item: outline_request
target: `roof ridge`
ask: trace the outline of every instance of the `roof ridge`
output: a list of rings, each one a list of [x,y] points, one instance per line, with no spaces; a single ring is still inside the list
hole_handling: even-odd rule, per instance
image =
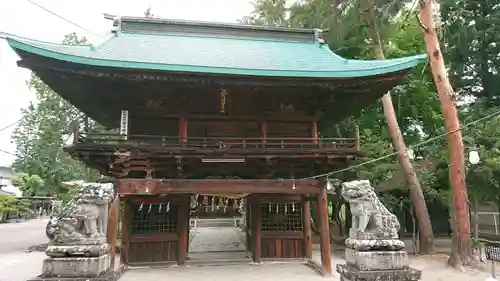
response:
[[[263,38],[255,38],[237,37],[233,37],[221,35],[220,36],[212,35],[204,34],[206,35],[198,34],[193,34],[171,33],[141,33],[143,32],[126,31],[120,30],[116,32],[117,36],[121,34],[149,36],[154,36],[177,37],[183,37],[206,38],[217,39],[232,40],[253,41],[268,42],[272,42],[289,44],[293,43],[297,44],[318,45],[320,44],[314,42],[294,41],[290,41],[278,40],[270,38],[267,39]]]
[[[300,29],[283,27],[263,26],[240,24],[216,22],[210,22],[183,20],[177,20],[156,18],[136,17],[116,17],[113,17],[114,32],[123,31],[134,32],[148,34],[178,34],[203,35],[224,35],[228,37],[239,37],[255,39],[271,38],[282,41],[296,41],[316,43],[320,43],[321,39],[321,29]]]
[[[256,30],[271,31],[290,32],[309,33],[313,34],[321,29],[313,28],[303,28],[281,27],[275,26],[253,25],[241,23],[231,23],[227,22],[207,21],[189,20],[181,19],[165,18],[153,17],[146,17],[124,16],[120,16],[119,18],[121,22],[142,22],[147,23],[170,24],[176,25],[195,26],[224,27],[228,28],[243,29]]]

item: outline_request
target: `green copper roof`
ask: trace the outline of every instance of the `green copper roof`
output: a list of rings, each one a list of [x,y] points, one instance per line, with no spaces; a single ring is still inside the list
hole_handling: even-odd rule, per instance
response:
[[[326,44],[311,42],[300,42],[266,39],[259,39],[239,38],[223,36],[212,36],[177,34],[152,34],[118,31],[103,43],[97,46],[73,46],[49,43],[13,36],[5,36],[8,42],[12,48],[45,57],[68,62],[96,66],[183,72],[283,77],[336,78],[362,77],[386,74],[410,69],[426,58],[425,54],[397,59],[364,61],[345,59],[333,53]]]

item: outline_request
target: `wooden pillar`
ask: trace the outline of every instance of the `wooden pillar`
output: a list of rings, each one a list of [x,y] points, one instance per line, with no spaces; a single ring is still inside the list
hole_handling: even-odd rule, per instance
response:
[[[128,266],[129,249],[130,249],[129,245],[130,237],[130,225],[132,212],[131,214],[131,208],[129,200],[123,200],[124,202],[124,207],[122,220],[121,235],[121,242],[120,263]]]
[[[74,120],[76,121],[73,121],[73,145],[78,144],[78,143],[80,139],[80,130],[78,120]]]
[[[320,243],[321,255],[321,262],[325,275],[331,275],[332,273],[331,249],[330,240],[329,228],[328,213],[328,205],[325,181],[319,179],[318,184],[319,193],[317,197],[317,206],[319,222]]]
[[[188,204],[187,211],[188,209],[187,227],[186,249],[186,260],[189,260],[189,249],[190,239],[189,241],[190,236],[190,232],[191,226],[190,222],[191,214],[191,195],[188,195]]]
[[[107,241],[111,248],[111,267],[114,271],[115,267],[115,263],[116,249],[118,229],[120,210],[120,199],[119,195],[116,195],[110,206],[108,213],[108,220],[106,234],[107,232]]]
[[[251,214],[252,236],[252,248],[253,250],[252,255],[254,263],[261,263],[261,217],[260,202],[259,197],[254,195],[251,199]]]
[[[315,120],[313,120],[312,123],[311,131],[313,140],[313,143],[316,144],[318,143],[318,136],[317,121]]]
[[[251,251],[251,247],[250,249],[251,243],[250,232],[251,228],[250,217],[251,215],[250,202],[247,196],[242,200],[245,200],[244,206],[245,210],[245,226],[246,246],[247,252]]]
[[[312,238],[311,225],[310,202],[308,199],[304,199],[302,207],[303,211],[303,218],[304,250],[304,255],[307,260],[312,260]]]
[[[360,151],[360,135],[359,126],[356,126],[355,129],[356,146],[356,151]]]
[[[187,142],[188,128],[188,122],[186,118],[184,117],[180,117],[179,122],[179,138],[181,143],[183,143]]]
[[[178,266],[182,266],[186,264],[185,263],[187,257],[188,247],[188,242],[187,242],[189,234],[189,195],[180,195],[181,197],[179,201],[178,214],[178,222],[177,220],[178,228],[178,237],[179,237],[178,241],[177,262]]]
[[[264,140],[262,141],[264,144],[267,143],[267,130],[268,132],[267,125],[267,121],[265,120],[264,119],[261,123],[261,138]]]

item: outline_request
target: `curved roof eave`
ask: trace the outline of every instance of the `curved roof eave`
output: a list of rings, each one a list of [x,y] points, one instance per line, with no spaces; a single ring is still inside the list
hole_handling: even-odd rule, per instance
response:
[[[408,70],[414,67],[427,57],[426,55],[420,55],[384,61],[384,63],[379,64],[375,61],[366,61],[366,64],[361,64],[362,61],[342,59],[346,64],[350,62],[360,64],[359,69],[352,69],[339,67],[332,71],[297,70],[287,69],[269,69],[243,68],[212,66],[177,64],[172,64],[145,62],[138,61],[97,58],[74,54],[69,51],[74,48],[88,48],[94,50],[98,50],[101,46],[106,44],[113,39],[109,39],[97,47],[87,45],[83,46],[76,46],[64,45],[64,49],[55,51],[43,46],[58,45],[51,43],[43,42],[12,36],[7,36],[6,39],[9,45],[15,50],[20,50],[40,56],[61,61],[92,66],[135,69],[151,70],[175,72],[183,72],[230,75],[258,76],[269,77],[312,78],[357,78],[388,74]],[[330,51],[332,56],[338,56]]]

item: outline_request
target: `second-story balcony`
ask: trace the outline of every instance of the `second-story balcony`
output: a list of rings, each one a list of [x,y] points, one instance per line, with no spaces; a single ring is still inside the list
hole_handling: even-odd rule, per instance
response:
[[[199,157],[221,156],[228,157],[234,156],[257,157],[301,157],[308,156],[313,157],[334,155],[357,155],[359,151],[359,143],[357,138],[238,138],[216,137],[189,137],[146,135],[93,134],[76,134],[73,143],[67,149],[94,154],[111,154],[117,151],[136,151],[142,154],[153,154],[164,157],[168,156]]]

